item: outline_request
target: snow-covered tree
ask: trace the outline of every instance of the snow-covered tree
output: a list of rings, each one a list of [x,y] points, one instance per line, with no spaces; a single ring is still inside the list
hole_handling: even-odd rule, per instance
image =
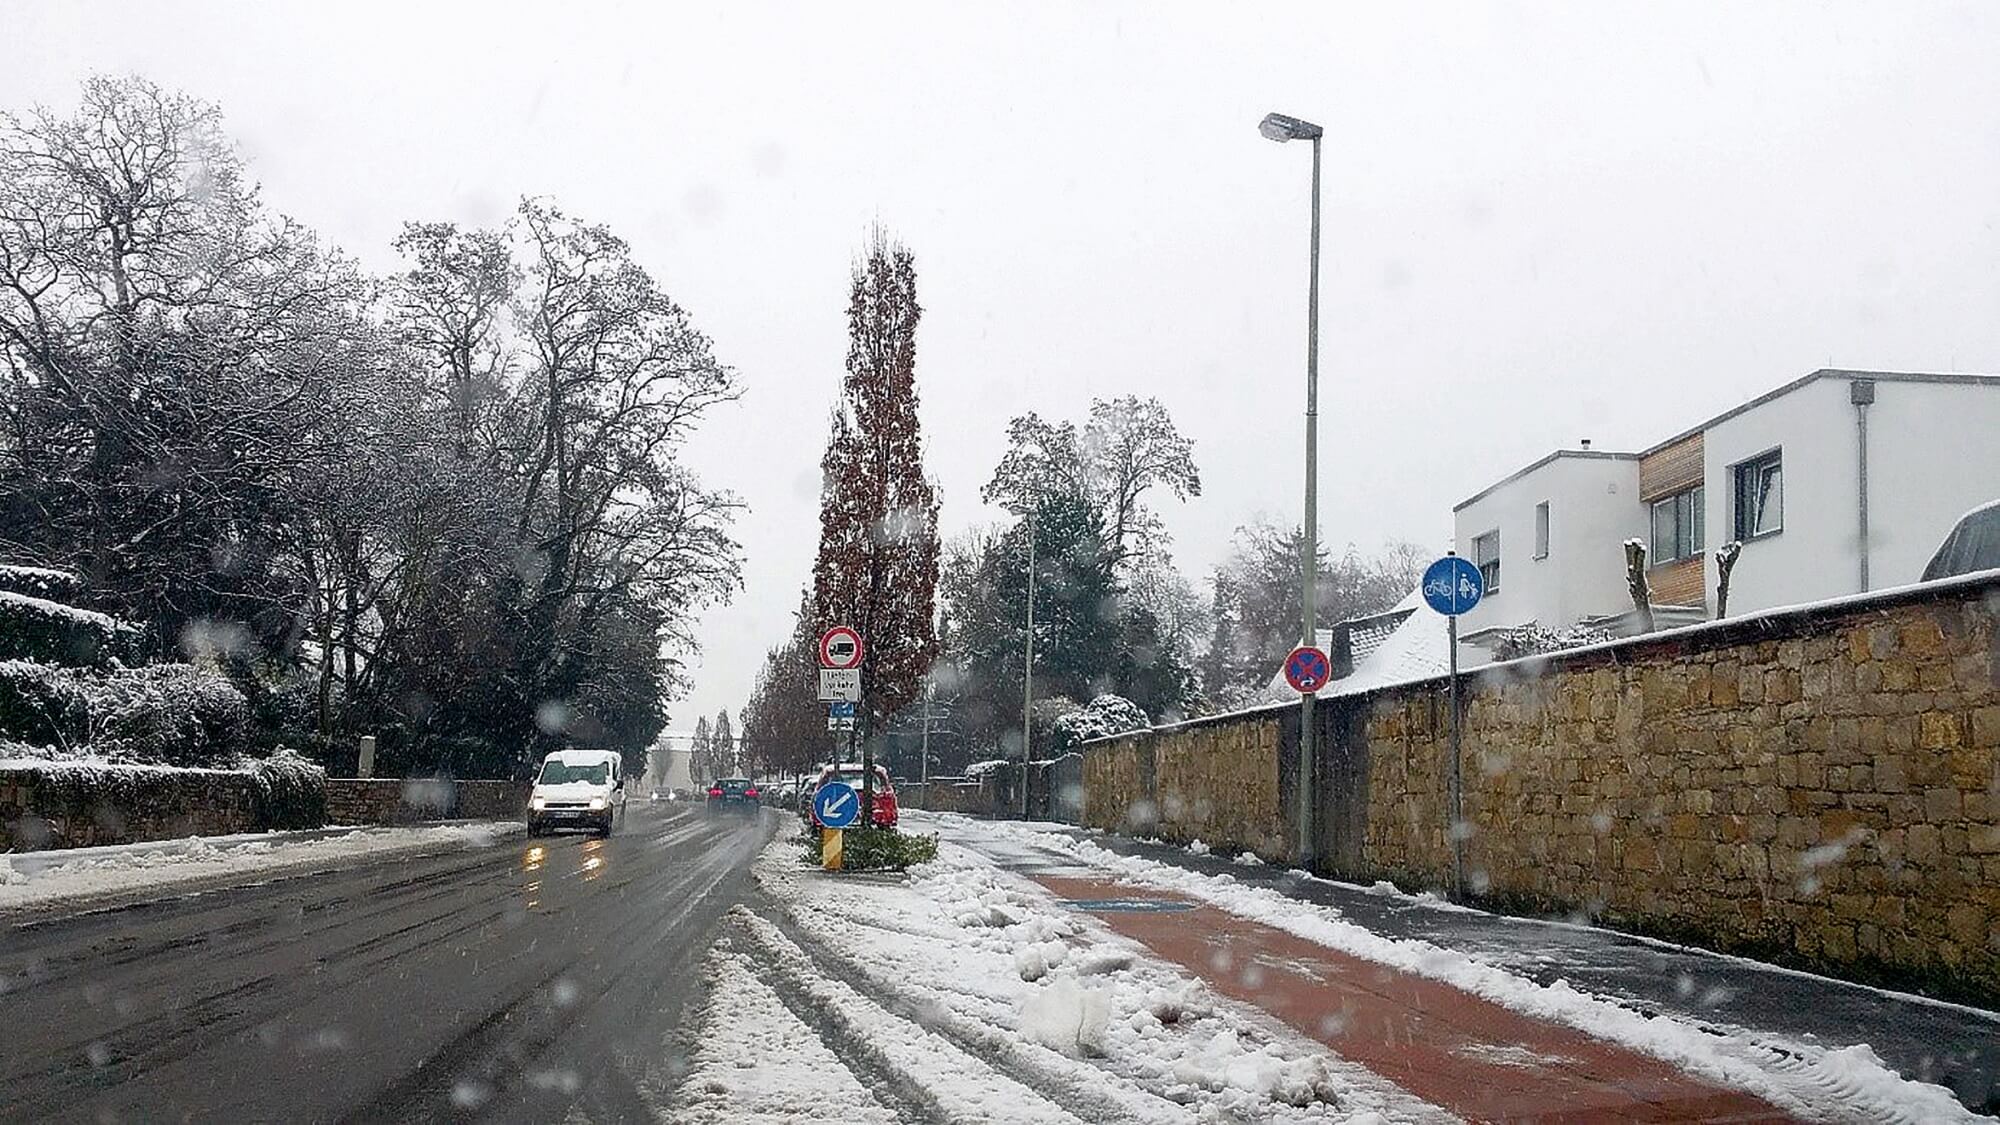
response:
[[[982,493],[984,499],[1024,516],[1050,495],[1081,496],[1098,509],[1105,532],[1104,546],[1113,568],[1160,546],[1165,537],[1158,516],[1143,503],[1146,492],[1163,487],[1182,500],[1201,494],[1200,478],[1192,456],[1192,442],[1178,431],[1164,405],[1156,399],[1128,395],[1109,400],[1093,400],[1088,421],[1080,429],[1071,422],[1052,424],[1031,413],[1014,418],[1009,426],[1009,448]]]

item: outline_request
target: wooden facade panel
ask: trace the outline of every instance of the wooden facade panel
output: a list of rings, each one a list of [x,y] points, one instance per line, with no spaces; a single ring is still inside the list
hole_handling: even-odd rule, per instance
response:
[[[1648,502],[1703,483],[1703,434],[1697,433],[1683,440],[1642,457],[1639,466],[1639,489],[1641,502]]]
[[[1702,557],[1698,555],[1692,558],[1680,560],[1648,570],[1648,581],[1651,588],[1652,600],[1655,605],[1705,606],[1704,568]]]

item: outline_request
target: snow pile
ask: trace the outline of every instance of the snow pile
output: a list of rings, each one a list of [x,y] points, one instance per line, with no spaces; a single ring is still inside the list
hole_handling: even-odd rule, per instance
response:
[[[291,839],[254,834],[225,837],[191,837],[181,840],[101,848],[72,849],[53,853],[18,853],[5,858],[0,880],[0,909],[57,905],[69,900],[152,891],[168,892],[210,880],[275,875],[351,865],[357,858],[395,853],[426,853],[489,846],[508,834],[507,827],[491,825],[450,825],[413,828],[358,829],[332,835],[314,833]]]
[[[1234,914],[1285,931],[1328,948],[1442,982],[1524,1014],[1569,1026],[1642,1052],[1717,1083],[1751,1092],[1786,1110],[1809,1117],[1879,1121],[1937,1122],[1978,1120],[1943,1087],[1904,1079],[1865,1046],[1834,1049],[1746,1029],[1722,1029],[1634,1011],[1610,999],[1583,992],[1560,979],[1544,985],[1428,941],[1386,938],[1341,917],[1335,909],[1289,898],[1269,888],[1243,886],[1227,875],[1208,876],[1171,865],[1111,852],[1092,842],[1009,824],[965,821],[973,829],[1058,850],[1134,884],[1178,892]],[[1375,893],[1399,893],[1378,883]]]
[[[1325,1057],[1308,1056],[1288,1058],[1272,1044],[1245,1044],[1233,1030],[1226,1030],[1211,1038],[1200,1051],[1184,1059],[1174,1068],[1177,1078],[1210,1091],[1233,1089],[1260,1093],[1284,1104],[1303,1107],[1318,1101],[1333,1101],[1338,1096]]]
[[[1075,978],[1065,976],[1054,981],[1050,987],[1032,993],[1022,1004],[1021,1029],[1030,1039],[1067,1054],[1082,1056],[1103,1055],[1106,1051],[1106,1035],[1112,1010],[1110,993],[1107,989],[1083,987]]]

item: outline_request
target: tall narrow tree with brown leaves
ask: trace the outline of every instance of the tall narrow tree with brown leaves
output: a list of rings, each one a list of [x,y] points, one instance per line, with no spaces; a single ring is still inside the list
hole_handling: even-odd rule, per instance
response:
[[[874,736],[887,717],[915,698],[937,650],[933,609],[939,555],[936,490],[924,473],[915,380],[915,336],[920,317],[913,255],[878,227],[853,273],[849,307],[850,345],[842,394],[823,461],[822,534],[814,572],[814,607],[819,628],[848,623],[864,636],[863,697],[858,713],[864,770],[863,824],[872,823]]]

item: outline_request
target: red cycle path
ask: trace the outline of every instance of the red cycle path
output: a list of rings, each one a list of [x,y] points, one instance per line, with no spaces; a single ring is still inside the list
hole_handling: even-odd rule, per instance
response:
[[[1404,1089],[1469,1120],[1500,1122],[1787,1122],[1795,1119],[1757,1097],[1708,1083],[1659,1060],[1569,1028],[1523,1015],[1445,984],[1345,954],[1177,895],[1086,878],[1039,874],[1030,876],[1064,900],[1148,899],[1189,904],[1193,908],[1172,912],[1093,911],[1106,925],[1194,973],[1219,992],[1255,1005]]]

